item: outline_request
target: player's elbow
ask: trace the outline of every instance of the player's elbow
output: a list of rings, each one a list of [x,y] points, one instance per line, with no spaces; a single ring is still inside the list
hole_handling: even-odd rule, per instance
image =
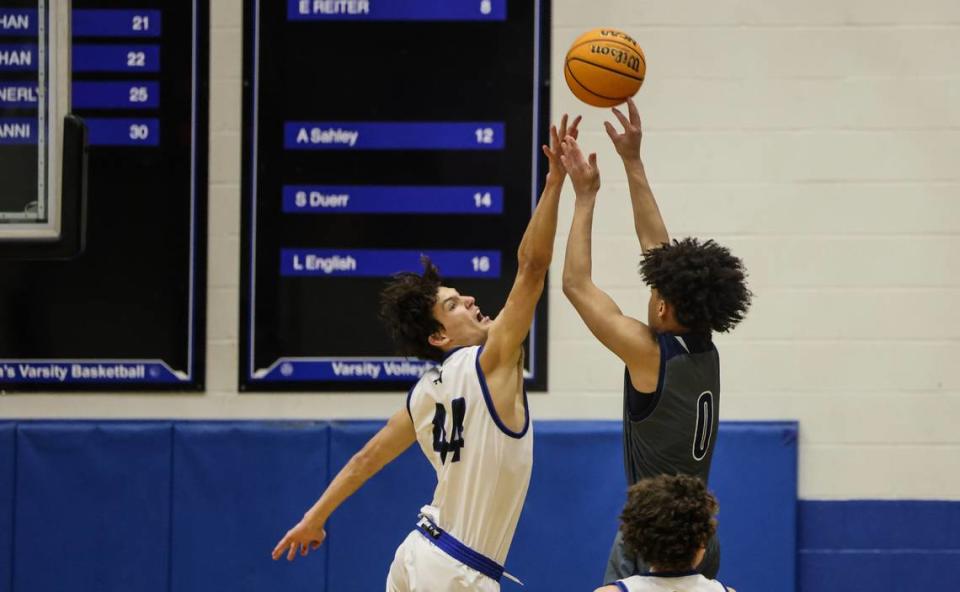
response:
[[[518,255],[518,275],[525,275],[531,277],[545,277],[549,268],[551,258],[550,254],[520,252]]]
[[[564,273],[562,283],[563,292],[569,301],[575,303],[581,300],[586,286],[585,280],[568,273]]]
[[[354,454],[348,465],[350,477],[363,483],[379,469],[376,457],[372,452],[365,448]]]

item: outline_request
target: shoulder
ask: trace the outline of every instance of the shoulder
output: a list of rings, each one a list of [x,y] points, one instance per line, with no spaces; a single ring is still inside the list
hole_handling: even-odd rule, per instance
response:
[[[625,583],[629,580],[620,580],[606,585],[602,587],[595,590],[595,592],[630,592],[630,587],[629,589]]]
[[[476,362],[480,346],[469,346],[450,351],[441,363],[428,369],[424,373],[409,391],[407,397],[408,408],[417,401],[428,399],[437,401],[445,398],[449,389],[443,388],[456,380],[459,375],[476,373]]]
[[[455,368],[460,368],[474,363],[477,357],[483,348],[483,346],[476,345],[460,347],[447,353],[440,366],[436,367],[438,371],[451,370]]]
[[[734,590],[726,586],[717,580],[708,579],[701,574],[700,577],[700,587],[697,588],[712,592],[737,592]]]

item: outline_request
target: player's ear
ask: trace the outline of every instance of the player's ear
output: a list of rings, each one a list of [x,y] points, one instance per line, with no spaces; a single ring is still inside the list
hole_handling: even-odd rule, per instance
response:
[[[660,320],[666,320],[669,313],[669,305],[663,298],[658,298],[657,307],[657,315]]]
[[[436,332],[428,337],[428,343],[432,346],[441,349],[445,347],[450,344],[451,340],[446,334],[446,333],[441,330]]]
[[[706,551],[705,547],[701,546],[698,550],[694,558],[693,565],[695,567],[699,565],[703,561]]]

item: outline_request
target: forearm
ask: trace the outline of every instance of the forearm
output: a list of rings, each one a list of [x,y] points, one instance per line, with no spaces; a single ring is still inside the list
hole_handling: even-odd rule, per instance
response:
[[[382,467],[375,467],[369,460],[365,459],[363,451],[352,457],[350,461],[342,468],[317,501],[306,513],[304,517],[319,524],[325,523],[334,510],[358,490],[372,476]]]
[[[408,448],[416,439],[416,434],[406,408],[395,413],[386,424],[339,472],[318,500],[305,515],[306,520],[322,525],[338,506],[353,494],[369,479]]]
[[[669,242],[669,235],[646,176],[644,165],[639,158],[633,159],[624,159],[624,164],[627,176],[636,233],[642,249],[646,251],[663,243]]]
[[[520,243],[517,255],[520,266],[531,266],[545,270],[551,262],[556,231],[559,199],[564,177],[559,175],[548,174],[542,194]]]
[[[587,199],[578,198],[575,204],[573,219],[566,249],[563,273],[563,287],[565,293],[571,301],[575,300],[583,287],[592,282],[592,229],[595,200],[595,196],[591,196]]]

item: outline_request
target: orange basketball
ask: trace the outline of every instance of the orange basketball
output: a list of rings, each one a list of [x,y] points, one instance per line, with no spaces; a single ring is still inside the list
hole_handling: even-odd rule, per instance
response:
[[[644,80],[646,68],[644,53],[636,41],[622,31],[602,28],[589,31],[576,39],[566,55],[564,71],[567,83],[571,90],[580,100],[597,107],[610,107],[622,103],[638,91]]]

